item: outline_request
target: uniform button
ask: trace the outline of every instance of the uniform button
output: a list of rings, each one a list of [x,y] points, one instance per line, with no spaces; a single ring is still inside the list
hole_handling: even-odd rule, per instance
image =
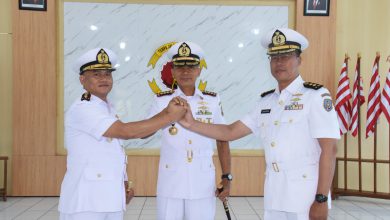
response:
[[[289,123],[292,123],[293,121],[293,119],[289,119]]]
[[[302,177],[305,178],[307,177],[306,174],[303,174]]]
[[[275,142],[271,142],[271,146],[274,147],[276,146],[276,143]]]
[[[168,164],[166,164],[165,167],[168,168],[169,168]]]
[[[284,104],[283,100],[280,100],[279,103],[279,105],[283,105]]]
[[[274,125],[277,126],[279,123],[279,121],[274,121]]]
[[[264,121],[261,125],[263,128],[265,125]]]
[[[102,176],[99,172],[97,175],[97,178],[100,178]]]
[[[191,144],[192,144],[192,140],[188,140],[188,143]]]

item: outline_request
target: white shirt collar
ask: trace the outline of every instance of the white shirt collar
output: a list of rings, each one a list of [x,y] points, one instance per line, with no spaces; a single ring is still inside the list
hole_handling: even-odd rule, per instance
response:
[[[200,96],[198,97],[204,98],[204,96],[202,92],[197,88],[195,88],[195,91],[193,96],[195,97],[196,96]],[[178,96],[187,97],[189,96],[185,95],[183,91],[178,87],[176,90],[176,91],[178,95]]]
[[[111,107],[112,107],[112,104],[108,99],[107,97],[107,102],[106,102],[100,98],[92,94],[91,95],[90,101],[93,102],[97,103],[98,104],[102,104],[102,103]]]
[[[302,85],[304,81],[303,80],[301,76],[299,74],[298,77],[291,82],[284,90],[285,90],[292,94],[297,92],[296,91],[302,86]],[[280,91],[278,86],[275,90],[275,93],[280,94]]]

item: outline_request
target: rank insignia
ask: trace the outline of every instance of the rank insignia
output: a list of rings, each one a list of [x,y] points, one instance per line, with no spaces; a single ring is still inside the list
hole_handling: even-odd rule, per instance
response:
[[[302,110],[303,108],[303,104],[299,104],[298,102],[293,102],[292,104],[288,105],[285,106],[285,110]]]
[[[317,90],[323,87],[323,85],[311,82],[304,82],[303,85],[305,88],[309,88],[312,89]]]
[[[223,115],[224,117],[224,114],[221,102],[219,102],[220,109],[222,117]]]
[[[304,94],[300,93],[295,93],[297,94],[293,94],[293,96],[302,96]]]
[[[330,99],[324,99],[323,106],[326,111],[330,112],[333,108],[332,100]]]
[[[82,101],[86,100],[84,101],[90,101],[91,97],[91,93],[90,92],[86,92],[82,95],[81,100]]]

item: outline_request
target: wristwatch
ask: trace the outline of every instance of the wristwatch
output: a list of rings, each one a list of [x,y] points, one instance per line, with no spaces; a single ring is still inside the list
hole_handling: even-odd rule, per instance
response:
[[[232,181],[233,179],[233,178],[232,174],[228,173],[224,174],[220,177],[223,179],[227,179],[228,181]]]
[[[322,203],[327,202],[328,198],[328,197],[322,194],[316,194],[315,197],[315,201],[319,203]]]

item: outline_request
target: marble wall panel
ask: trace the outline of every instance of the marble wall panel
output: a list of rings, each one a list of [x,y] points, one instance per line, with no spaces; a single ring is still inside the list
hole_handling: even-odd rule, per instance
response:
[[[274,88],[276,84],[270,73],[268,60],[265,49],[261,47],[260,40],[263,34],[275,27],[288,27],[288,6],[233,6],[211,5],[173,5],[139,4],[97,3],[64,2],[64,55],[64,111],[66,111],[74,100],[79,99],[83,91],[78,79],[78,73],[73,71],[74,61],[87,50],[97,47],[106,47],[118,53],[118,64],[117,69],[114,73],[114,88],[110,95],[110,99],[114,102],[121,120],[126,121],[141,120],[147,117],[154,95],[148,85],[147,80],[156,79],[158,84],[163,90],[167,90],[160,79],[160,71],[167,60],[166,56],[161,57],[157,63],[155,68],[147,67],[148,61],[158,47],[168,42],[188,40],[195,42],[203,48],[206,55],[207,69],[203,69],[199,79],[207,81],[207,90],[216,92],[220,95],[227,123],[231,123],[239,119],[252,110],[260,94],[266,90]],[[152,137],[145,140],[135,140],[125,141],[125,147],[130,148],[159,148],[159,133]],[[261,148],[261,143],[253,134],[245,138],[231,143],[232,149],[256,149]]]

